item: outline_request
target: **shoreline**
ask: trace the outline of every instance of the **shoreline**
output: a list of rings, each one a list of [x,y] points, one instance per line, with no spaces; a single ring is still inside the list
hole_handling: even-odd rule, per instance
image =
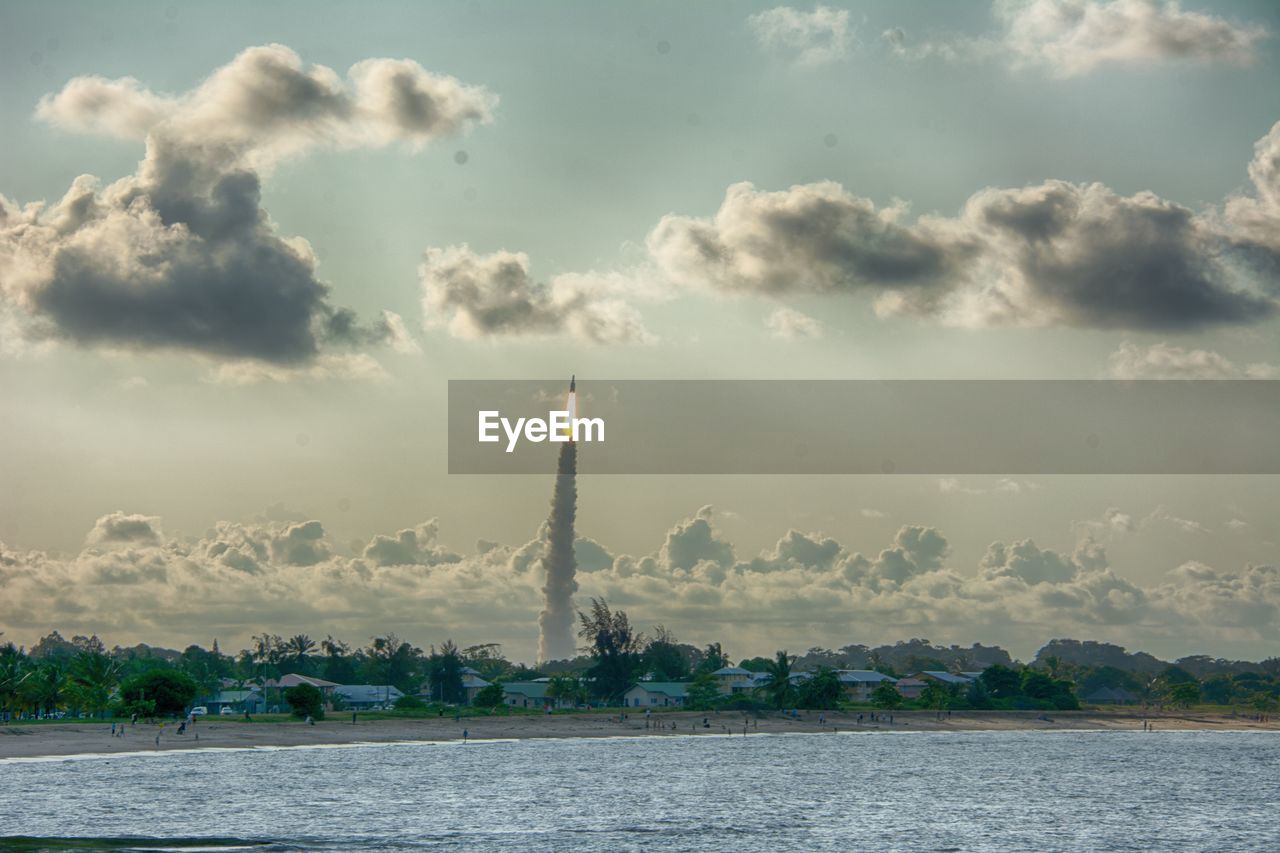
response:
[[[755,720],[740,713],[679,711],[655,713],[648,728],[643,713],[627,712],[627,718],[605,713],[465,717],[457,722],[453,718],[385,719],[352,723],[334,718],[311,725],[296,720],[247,722],[203,718],[189,734],[178,736],[175,723],[160,724],[124,725],[125,736],[112,738],[110,720],[27,724],[0,724],[0,761],[78,756],[98,758],[189,750],[244,750],[257,748],[338,747],[403,743],[460,743],[464,731],[475,742],[534,739],[652,737],[755,734],[1026,731],[1143,731],[1144,720],[1156,731],[1280,731],[1280,721],[1261,722],[1234,714],[1185,712],[1144,713],[1139,710],[1039,712],[961,711],[939,720],[933,711],[894,711],[894,723],[869,721],[867,711],[859,725],[857,712],[828,712],[820,723],[820,712],[808,712],[795,719],[774,712]]]

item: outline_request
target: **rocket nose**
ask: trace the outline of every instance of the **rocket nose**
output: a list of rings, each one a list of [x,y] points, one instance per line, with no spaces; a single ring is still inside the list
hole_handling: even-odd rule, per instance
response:
[[[569,388],[571,392],[575,391],[576,375],[571,375],[571,380]]]

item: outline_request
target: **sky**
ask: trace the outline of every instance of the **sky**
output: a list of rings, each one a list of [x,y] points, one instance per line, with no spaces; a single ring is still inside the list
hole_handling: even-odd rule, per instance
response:
[[[1280,9],[1270,2],[1004,0],[777,6],[770,3],[264,4],[5,2],[0,12],[0,631],[28,645],[51,628],[123,642],[240,644],[261,630],[363,639],[392,629],[417,643],[500,641],[514,659],[535,655],[549,478],[447,474],[444,409],[448,379],[665,379],[1280,378]],[[734,657],[921,637],[947,643],[1000,642],[1025,659],[1052,636],[1104,639],[1163,655],[1270,656],[1280,638],[1277,477],[595,476],[579,482],[579,603],[602,594],[646,627],[662,624],[689,643],[723,642]]]

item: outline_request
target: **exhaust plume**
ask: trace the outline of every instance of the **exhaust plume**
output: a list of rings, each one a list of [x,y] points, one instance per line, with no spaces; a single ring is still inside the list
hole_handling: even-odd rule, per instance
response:
[[[539,661],[545,661],[572,658],[576,652],[574,634],[575,611],[572,598],[578,587],[576,580],[576,559],[574,551],[576,503],[576,443],[569,441],[561,445],[551,511],[549,519],[549,546],[542,562],[546,573],[544,608],[539,615],[540,638],[539,645]]]

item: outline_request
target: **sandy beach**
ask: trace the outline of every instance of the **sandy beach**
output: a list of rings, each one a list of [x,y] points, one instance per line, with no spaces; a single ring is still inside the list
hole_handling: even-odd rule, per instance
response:
[[[1142,730],[1144,719],[1156,730],[1280,730],[1276,720],[1263,723],[1239,715],[1167,712],[1143,715],[1140,711],[1020,712],[957,712],[940,720],[931,712],[894,712],[893,723],[858,721],[856,713],[827,713],[823,722],[815,711],[796,719],[774,714],[754,720],[735,713],[678,712],[654,714],[648,727],[642,713],[629,713],[625,720],[615,714],[595,713],[542,716],[509,716],[360,721],[353,726],[349,719],[331,719],[312,725],[295,721],[243,721],[205,718],[184,735],[177,735],[175,723],[126,725],[124,737],[110,737],[110,723],[80,721],[49,724],[9,724],[0,726],[0,759],[204,748],[250,748],[414,741],[439,742],[462,740],[464,728],[471,739],[497,739],[744,734],[750,734],[944,731],[1055,730]]]

